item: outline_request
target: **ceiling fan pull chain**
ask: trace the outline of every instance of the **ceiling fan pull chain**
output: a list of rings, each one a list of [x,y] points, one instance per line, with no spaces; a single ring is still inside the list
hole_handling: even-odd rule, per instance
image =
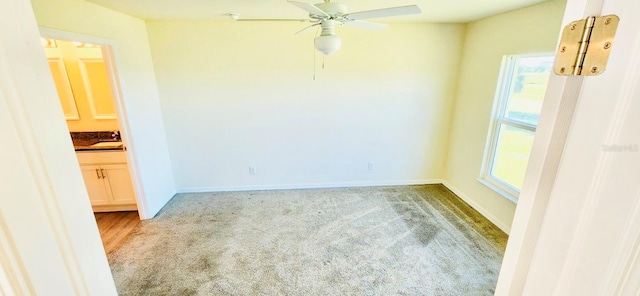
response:
[[[316,63],[317,65],[316,58],[316,51],[314,46],[312,50],[313,52],[313,79],[315,82],[316,78]]]

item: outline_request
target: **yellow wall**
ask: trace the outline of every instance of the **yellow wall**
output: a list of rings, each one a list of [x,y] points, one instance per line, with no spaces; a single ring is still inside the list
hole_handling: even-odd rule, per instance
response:
[[[480,174],[483,157],[502,57],[506,55],[554,52],[566,3],[566,0],[555,0],[534,6],[473,22],[467,25],[466,36],[453,119],[444,179],[473,205],[504,230],[510,229],[516,205],[476,180]]]
[[[170,22],[148,21],[149,36],[178,190],[185,191],[422,183],[440,179],[443,174],[449,123],[462,47],[464,25],[457,24],[392,23],[388,29],[376,32],[347,28],[336,28],[342,39],[342,49],[324,60],[326,69],[322,69],[322,54],[316,53],[317,80],[313,80],[314,64],[313,31],[294,36],[305,24],[293,23],[200,22]],[[249,175],[249,166],[257,167],[257,175]],[[368,162],[373,162],[374,170],[368,170]]]

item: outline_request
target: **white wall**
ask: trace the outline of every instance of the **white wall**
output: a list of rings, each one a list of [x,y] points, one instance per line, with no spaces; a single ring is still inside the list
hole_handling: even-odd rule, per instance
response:
[[[394,23],[384,31],[374,32],[338,27],[338,35],[343,38],[342,50],[325,59],[326,69],[321,69],[322,55],[316,54],[317,80],[313,80],[314,54],[312,32],[293,36],[304,25],[295,23],[185,22],[147,21],[151,48],[177,188],[183,191],[416,183],[442,178],[449,123],[463,39],[463,25]],[[249,175],[249,166],[256,166],[256,175]],[[374,162],[374,171],[368,171],[368,162]]]
[[[463,57],[451,130],[451,136],[444,177],[450,187],[501,228],[508,232],[515,212],[515,204],[477,181],[480,173],[498,77],[503,55],[554,52],[566,1],[562,0],[552,1],[474,22],[467,25]]]
[[[32,5],[39,26],[109,39],[116,43],[115,52],[125,106],[129,121],[134,150],[130,150],[137,159],[140,170],[142,190],[148,202],[142,205],[149,216],[155,215],[174,194],[175,190],[164,127],[150,53],[145,23],[141,20],[82,0],[33,0]]]

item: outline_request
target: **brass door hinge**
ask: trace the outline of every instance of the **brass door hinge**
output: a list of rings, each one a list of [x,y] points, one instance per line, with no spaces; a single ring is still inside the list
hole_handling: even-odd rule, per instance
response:
[[[593,76],[598,75],[605,71],[618,25],[619,21],[619,17],[615,15],[608,15],[597,17],[593,16],[585,19],[572,22],[563,29],[562,36],[558,50],[554,70],[557,75],[570,76],[578,75],[587,76]]]

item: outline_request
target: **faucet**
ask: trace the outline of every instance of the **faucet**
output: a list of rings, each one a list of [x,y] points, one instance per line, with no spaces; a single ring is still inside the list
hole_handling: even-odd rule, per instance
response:
[[[113,140],[117,141],[121,141],[121,135],[119,130],[115,130],[117,131],[112,131],[112,132],[111,136]]]

